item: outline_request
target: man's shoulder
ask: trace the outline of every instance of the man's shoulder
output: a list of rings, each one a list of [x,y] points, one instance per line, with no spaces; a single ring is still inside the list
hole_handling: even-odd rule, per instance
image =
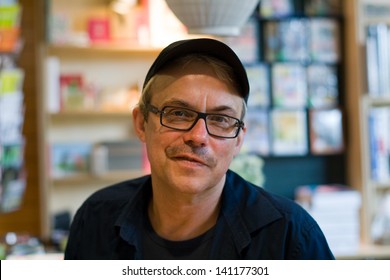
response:
[[[141,177],[120,182],[114,184],[103,188],[95,192],[89,197],[86,199],[85,204],[106,203],[112,203],[112,202],[116,203],[125,202],[129,201],[132,197],[136,195],[140,189],[148,180],[150,176]]]
[[[230,179],[234,185],[233,187],[236,195],[241,197],[241,203],[244,203],[245,208],[250,209],[249,211],[255,211],[258,213],[259,211],[267,213],[272,213],[276,216],[294,219],[307,216],[307,212],[298,204],[293,200],[289,198],[269,191],[261,187],[255,185],[245,180],[238,175],[234,173],[232,173]]]

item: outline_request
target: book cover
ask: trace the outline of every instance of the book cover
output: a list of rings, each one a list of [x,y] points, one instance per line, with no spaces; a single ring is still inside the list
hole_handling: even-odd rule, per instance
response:
[[[245,67],[247,74],[250,86],[250,93],[248,101],[248,107],[260,107],[264,108],[270,106],[270,83],[269,66],[266,64],[256,63],[258,64],[246,65]]]
[[[378,40],[377,35],[378,37],[376,25],[370,25],[367,27],[366,34],[366,66],[367,80],[368,94],[371,96],[379,96],[381,92],[380,85],[379,65]]]
[[[45,67],[46,65],[45,72],[46,76],[45,83],[45,88],[47,95],[47,110],[51,113],[56,113],[60,112],[61,108],[60,79],[60,58],[53,56],[45,58]]]
[[[71,143],[52,143],[50,151],[50,173],[52,178],[63,178],[68,177],[75,176],[88,173],[90,168],[90,157],[92,149],[92,145],[89,143],[79,143],[73,142]]]
[[[309,115],[310,141],[310,150],[312,154],[335,154],[343,152],[344,148],[343,125],[343,121],[341,109],[335,108],[334,109],[310,110]]]
[[[23,141],[23,135],[24,113],[25,109],[24,102],[24,97],[22,92],[13,91],[6,94],[0,95],[0,143],[18,143]]]
[[[247,128],[247,132],[244,141],[241,151],[244,153],[252,153],[260,155],[269,155],[270,151],[270,146],[269,123],[269,117],[268,110],[262,109],[248,109],[245,120],[245,124]]]
[[[343,185],[306,185],[295,188],[295,200],[309,212],[316,220],[326,236],[332,251],[341,254],[351,254],[356,252],[360,244],[360,220],[359,215],[362,199],[359,191]]]
[[[20,32],[20,28],[16,27],[12,28],[4,29],[0,29],[0,52],[16,52],[20,50],[21,44],[20,37],[19,39]]]
[[[307,61],[309,58],[308,51],[309,47],[308,26],[308,21],[305,19],[288,19],[290,20],[272,21],[265,22],[264,28],[265,38],[265,47],[264,52],[266,60],[271,62],[276,61]]]
[[[390,129],[389,131],[390,123],[390,108],[386,107],[379,107],[375,108],[372,108],[369,113],[369,125],[368,129],[369,133],[369,141],[371,165],[371,179],[377,182],[388,183],[390,180]]]
[[[88,28],[87,29],[89,37],[89,39],[92,43],[107,42],[110,40],[110,23],[108,18],[99,18],[95,17],[97,18],[92,18],[88,19],[87,24]]]
[[[278,17],[287,16],[294,14],[294,1],[292,0],[262,0],[261,2],[260,0],[259,10],[260,16],[266,18]]]
[[[387,23],[381,23],[376,26],[377,31],[378,49],[378,58],[379,90],[379,94],[383,96],[390,96],[390,56],[389,52],[390,46],[390,42],[389,27]]]
[[[339,25],[337,21],[333,19],[319,18],[315,19],[309,19],[310,37],[310,48],[311,58],[313,61],[331,63],[335,63],[339,62],[341,50],[340,49],[340,34]]]
[[[275,107],[288,108],[305,108],[307,105],[307,86],[306,71],[305,67],[300,64],[294,63],[277,63],[272,65],[272,102]]]
[[[60,86],[61,106],[61,110],[66,111],[79,110],[84,109],[84,89],[83,78],[81,74],[60,74]]]
[[[256,19],[250,18],[247,22],[242,28],[240,34],[237,36],[222,37],[221,40],[228,45],[233,49],[244,64],[249,64],[254,63],[259,60],[259,52],[260,54],[259,45],[260,45],[258,41],[259,33],[258,21]]]
[[[333,16],[340,15],[341,9],[341,0],[305,0],[304,8],[305,12],[306,15],[311,16]]]
[[[99,111],[110,112],[129,112],[130,114],[132,108],[138,103],[140,95],[140,91],[137,85],[130,86],[132,87],[105,88],[98,92],[97,95],[96,106]]]
[[[1,186],[0,203],[0,212],[10,212],[15,211],[19,209],[22,203],[25,191],[26,184],[26,180],[25,176],[20,175],[20,170],[12,168],[7,168],[3,170]]]
[[[24,144],[22,143],[8,143],[6,144],[2,144],[0,150],[1,150],[0,155],[0,166],[3,168],[10,168],[21,169],[23,165],[24,159]]]
[[[137,139],[132,140],[118,141],[110,141],[100,142],[95,144],[92,151],[91,162],[91,168],[93,173],[100,175],[107,173],[114,172],[137,170],[141,170],[143,167],[143,148],[142,143]]]
[[[307,121],[306,110],[287,110],[275,109],[271,111],[271,117],[272,153],[275,155],[304,155],[308,153]]]
[[[24,79],[24,70],[20,68],[11,68],[9,69],[0,69],[0,95],[11,94],[22,92],[23,85]]]
[[[337,68],[334,66],[323,64],[312,64],[307,66],[307,74],[308,92],[308,96],[309,106],[315,108],[326,108],[337,107],[338,105],[339,92],[338,87],[338,79]]]
[[[0,4],[0,29],[10,29],[21,26],[20,25],[22,11],[22,8],[20,4],[9,2],[11,3],[6,3]]]

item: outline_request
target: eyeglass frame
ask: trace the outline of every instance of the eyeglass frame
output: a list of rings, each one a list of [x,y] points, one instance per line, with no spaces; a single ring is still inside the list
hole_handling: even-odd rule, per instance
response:
[[[165,106],[160,110],[155,106],[150,104],[146,106],[148,111],[157,115],[158,113],[160,116],[160,124],[165,127],[175,130],[180,131],[189,131],[196,125],[200,118],[204,120],[206,129],[209,135],[214,137],[226,139],[233,139],[237,137],[238,137],[240,130],[245,127],[245,125],[243,121],[239,119],[225,114],[207,113],[199,112],[195,110],[186,108],[185,107],[171,106],[169,105]],[[197,114],[197,116],[190,127],[186,129],[177,128],[169,126],[163,123],[163,115],[167,112],[163,111],[167,108],[171,108],[187,110]],[[211,133],[210,133],[207,122],[207,117],[211,115],[212,116],[221,116],[230,118],[236,121],[235,127],[237,128],[236,132],[234,136],[222,136]]]

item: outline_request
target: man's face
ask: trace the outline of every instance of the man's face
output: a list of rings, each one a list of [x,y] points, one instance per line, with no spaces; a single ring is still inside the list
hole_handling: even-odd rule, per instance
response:
[[[200,119],[190,131],[178,131],[160,125],[160,114],[148,113],[148,119],[145,123],[141,113],[135,119],[136,129],[140,139],[146,143],[151,168],[153,185],[188,194],[201,194],[211,190],[216,186],[223,186],[225,178],[225,174],[234,156],[238,154],[242,143],[245,130],[241,131],[237,138],[229,139],[217,138],[208,134],[204,120]],[[201,112],[223,114],[240,119],[243,108],[242,98],[236,92],[233,87],[218,79],[214,73],[207,67],[198,63],[193,63],[184,69],[165,71],[163,75],[158,77],[153,88],[151,104],[160,110],[165,106],[175,106],[194,110]]]

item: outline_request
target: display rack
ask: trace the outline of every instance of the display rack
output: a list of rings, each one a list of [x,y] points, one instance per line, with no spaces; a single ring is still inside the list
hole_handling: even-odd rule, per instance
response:
[[[22,40],[20,37],[20,25],[22,13],[21,5],[16,1],[9,1],[4,4],[0,4],[0,212],[11,212],[19,209],[22,203],[26,185],[26,178],[24,166],[24,155],[25,139],[23,135],[24,113],[24,98],[23,94],[24,70],[19,67],[17,62],[22,46]]]

